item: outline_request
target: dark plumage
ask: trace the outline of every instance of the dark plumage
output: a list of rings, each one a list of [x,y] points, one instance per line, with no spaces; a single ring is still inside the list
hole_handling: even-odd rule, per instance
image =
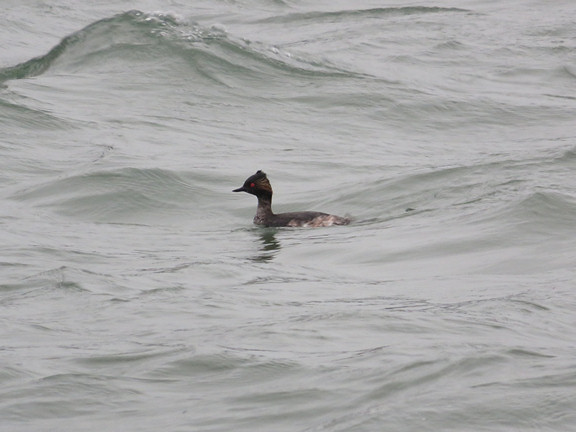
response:
[[[258,200],[257,212],[253,221],[255,224],[270,227],[319,227],[335,225],[345,225],[350,223],[350,219],[320,212],[314,212],[310,211],[275,214],[272,212],[271,205],[273,192],[269,181],[265,173],[260,170],[248,178],[240,188],[233,190],[233,192],[246,192],[256,196]]]

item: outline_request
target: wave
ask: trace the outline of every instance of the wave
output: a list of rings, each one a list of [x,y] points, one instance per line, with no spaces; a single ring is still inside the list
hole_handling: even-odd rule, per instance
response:
[[[9,295],[4,297],[4,301],[17,302],[42,298],[44,302],[48,297],[56,298],[61,295],[80,295],[91,294],[110,295],[112,299],[117,299],[122,295],[129,293],[132,289],[117,275],[112,279],[110,274],[96,272],[83,268],[68,265],[64,265],[31,274],[22,278],[15,282],[7,284],[0,284],[0,290]],[[58,254],[57,250],[46,250],[47,253]],[[138,291],[139,285],[134,289]]]
[[[547,191],[535,191],[517,202],[510,205],[500,216],[506,216],[520,224],[523,228],[530,229],[541,234],[546,233],[550,234],[555,233],[568,233],[572,231],[575,226],[574,217],[576,213],[576,201],[573,197],[553,191]]]
[[[552,163],[558,163],[561,165],[567,165],[571,166],[576,165],[576,147],[568,149],[563,152],[562,152],[560,156],[556,157],[552,160]]]
[[[367,182],[360,193],[352,186],[341,191],[343,199],[349,207],[364,206],[368,211],[359,217],[371,223],[387,223],[392,219],[408,217],[412,218],[427,214],[429,219],[437,218],[446,222],[467,226],[499,226],[508,229],[513,226],[520,228],[530,226],[543,232],[562,233],[573,227],[573,216],[576,212],[575,196],[569,191],[558,187],[564,177],[575,164],[576,152],[572,147],[551,155],[545,154],[536,158],[479,161],[475,164],[439,167],[386,177],[376,174],[374,179]],[[542,182],[543,175],[547,176],[548,182]]]
[[[420,6],[410,6],[408,7],[398,7],[374,8],[355,10],[321,11],[323,12],[314,11],[312,12],[294,13],[286,15],[267,18],[259,20],[258,22],[281,22],[304,21],[313,21],[316,23],[326,21],[344,21],[355,18],[376,18],[393,15],[400,16],[429,14],[432,13],[445,13],[462,12],[467,13],[471,11],[459,8],[430,7]]]
[[[49,112],[27,106],[22,103],[17,103],[4,99],[0,99],[0,121],[13,125],[17,124],[30,129],[43,130],[67,130],[70,126],[69,122],[52,114]]]
[[[130,11],[97,21],[63,39],[46,54],[16,65],[0,69],[0,83],[10,80],[34,77],[55,69],[67,72],[88,71],[103,67],[113,59],[118,61],[163,63],[180,60],[192,66],[197,76],[203,76],[222,83],[217,75],[244,74],[259,76],[267,72],[279,72],[312,75],[346,76],[352,73],[325,62],[313,59],[309,60],[294,56],[275,47],[244,39],[238,39],[215,27],[207,28],[195,23],[187,22],[165,14],[150,14],[139,11]],[[134,64],[124,65],[127,70],[133,70]]]
[[[122,168],[114,170],[100,171],[70,176],[29,188],[16,194],[12,198],[16,200],[30,203],[36,206],[50,208],[63,215],[79,219],[101,222],[122,223],[144,223],[154,220],[160,222],[168,220],[171,216],[181,218],[201,202],[203,206],[209,206],[204,199],[210,195],[209,189],[201,184],[202,178],[185,179],[183,175],[170,171],[159,169]]]

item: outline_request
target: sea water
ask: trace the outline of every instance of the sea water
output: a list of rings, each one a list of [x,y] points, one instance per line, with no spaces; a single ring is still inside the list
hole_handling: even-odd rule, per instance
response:
[[[434,2],[249,0],[227,1],[110,1],[85,4],[61,1],[5,2],[0,19],[0,422],[4,431],[576,431],[576,298],[574,287],[576,208],[576,4],[571,1],[438,1]],[[262,228],[251,225],[257,201],[251,195],[231,193],[259,168],[267,173],[274,189],[275,211],[317,210],[353,218],[349,226],[313,229]]]

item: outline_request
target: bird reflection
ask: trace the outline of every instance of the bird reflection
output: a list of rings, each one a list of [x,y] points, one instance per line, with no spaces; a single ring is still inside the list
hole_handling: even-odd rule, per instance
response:
[[[258,229],[259,233],[260,241],[262,245],[260,248],[259,252],[253,259],[254,261],[261,262],[265,262],[273,260],[277,253],[281,248],[281,244],[276,238],[277,229]]]

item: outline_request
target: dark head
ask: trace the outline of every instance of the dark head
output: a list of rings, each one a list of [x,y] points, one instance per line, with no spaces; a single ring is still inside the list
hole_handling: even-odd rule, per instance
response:
[[[246,192],[258,196],[269,197],[271,200],[272,194],[272,189],[270,184],[265,173],[260,170],[253,175],[247,178],[242,187],[241,187],[232,191],[234,192]]]

